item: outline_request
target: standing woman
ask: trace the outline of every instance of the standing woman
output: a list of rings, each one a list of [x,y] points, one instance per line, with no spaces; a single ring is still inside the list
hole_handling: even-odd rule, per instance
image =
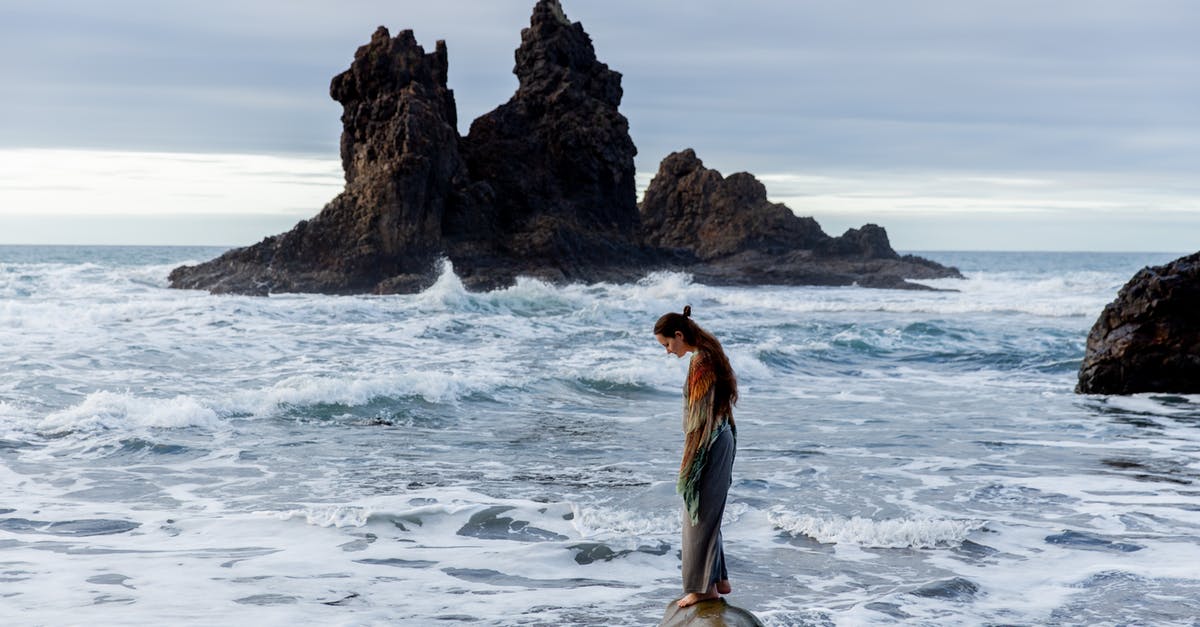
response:
[[[655,337],[668,353],[681,358],[689,352],[693,354],[684,388],[684,408],[683,415],[684,447],[676,490],[684,499],[682,557],[683,597],[677,602],[680,608],[708,599],[714,599],[731,591],[723,550],[720,527],[729,487],[736,446],[736,430],[731,409],[738,399],[736,378],[719,341],[690,319],[691,309],[689,304],[681,314],[672,312],[661,316],[654,327]]]

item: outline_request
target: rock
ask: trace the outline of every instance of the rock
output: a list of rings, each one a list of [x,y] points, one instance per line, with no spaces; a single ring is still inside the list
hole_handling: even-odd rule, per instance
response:
[[[849,230],[840,237],[829,237],[812,217],[799,217],[785,205],[768,201],[765,187],[751,174],[742,172],[723,177],[718,171],[706,168],[691,148],[667,156],[647,189],[640,207],[644,240],[649,246],[670,249],[702,282],[724,284],[858,285],[868,287],[920,289],[924,287],[904,280],[950,277],[962,278],[958,271],[919,257],[898,255],[891,247],[885,229],[873,224]]]
[[[814,219],[798,217],[784,205],[767,201],[766,188],[749,173],[737,173],[725,178],[718,171],[706,168],[691,148],[667,156],[661,163],[658,172],[646,190],[640,207],[644,241],[652,246],[685,252],[703,261],[732,256],[747,251],[776,255],[799,249],[811,249],[829,239]]]
[[[458,150],[457,115],[452,92],[446,86],[448,64],[445,44],[439,41],[435,52],[427,54],[407,29],[392,39],[387,29],[380,26],[367,44],[358,49],[350,68],[332,79],[330,95],[343,105],[341,156],[347,186],[315,218],[301,222],[288,232],[230,252],[200,266],[176,268],[170,275],[172,287],[205,288],[218,292],[260,293],[286,291],[341,293],[379,291],[382,283],[391,291],[412,291],[431,281],[432,262],[443,252],[442,230],[444,220],[468,213],[471,201],[466,165]]]
[[[898,259],[899,255],[891,248],[889,239],[884,228],[874,224],[866,224],[860,229],[849,229],[840,237],[827,239],[817,244],[814,251],[818,255],[831,257],[846,256],[863,257],[869,259]]]
[[[619,106],[622,98],[621,75],[599,61],[583,25],[568,21],[558,0],[538,0],[514,58],[519,87],[508,102],[473,121],[467,137],[459,137],[454,93],[447,87],[448,55],[444,41],[427,54],[408,29],[393,37],[381,26],[357,52],[349,69],[332,79],[330,95],[343,106],[340,152],[346,188],[311,219],[299,222],[292,230],[195,266],[178,267],[170,275],[171,287],[260,295],[276,292],[412,293],[433,285],[445,257],[468,289],[492,289],[512,284],[520,274],[554,282],[633,281],[658,268],[692,272],[699,281],[721,284],[802,284],[921,288],[904,280],[960,275],[931,261],[894,253],[883,228],[869,224],[833,239],[811,218],[798,218],[784,205],[767,201],[765,187],[748,172],[725,177],[704,167],[691,149],[666,157],[639,210],[635,193],[634,144]]]
[[[634,274],[633,264],[653,261],[636,245],[639,217],[636,201],[634,157],[637,153],[625,118],[618,109],[622,96],[621,75],[597,60],[591,40],[580,23],[568,21],[558,0],[541,0],[534,8],[530,26],[522,31],[514,69],[520,85],[510,101],[475,120],[461,146],[472,178],[489,184],[499,242],[485,268],[468,258],[454,259],[456,268],[469,276],[501,263],[516,272],[566,280],[596,280],[610,277],[606,267],[619,266],[618,274]]]
[[[1088,335],[1085,356],[1080,368],[1076,392],[1091,394],[1130,394],[1144,392],[1200,394],[1200,268],[1200,251],[1162,266],[1144,268],[1133,276],[1119,292],[1115,300],[1106,306]]]
[[[634,147],[625,118],[617,111],[622,95],[619,75],[597,60],[589,37],[580,24],[568,22],[557,0],[539,0],[515,57],[520,87],[509,102],[475,121],[467,138],[458,137],[455,98],[446,85],[448,63],[445,43],[439,41],[435,53],[426,54],[409,30],[392,39],[382,26],[357,53],[350,68],[332,80],[331,96],[344,105],[341,154],[347,187],[313,219],[300,222],[293,230],[196,266],[177,268],[170,277],[172,287],[254,294],[287,291],[338,293],[418,291],[434,282],[437,257],[448,257],[468,288],[493,288],[511,283],[519,273],[551,280],[628,280],[656,258],[637,244],[638,217],[634,183]]]
[[[664,617],[658,627],[763,627],[763,623],[753,614],[747,610],[730,604],[723,598],[702,601],[686,608],[679,608],[674,600],[668,605]]]

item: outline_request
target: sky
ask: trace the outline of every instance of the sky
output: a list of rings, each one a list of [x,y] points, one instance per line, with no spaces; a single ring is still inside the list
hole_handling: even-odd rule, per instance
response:
[[[562,0],[565,13],[590,33],[599,59],[624,76],[622,109],[637,147],[639,195],[666,154],[689,147],[721,174],[748,170],[765,183],[771,199],[815,219],[832,235],[869,222],[885,226],[897,250],[1056,250],[1190,252],[1200,249],[1200,3],[1189,0],[971,0],[742,0]],[[341,107],[328,96],[329,80],[344,69],[379,24],[395,33],[410,28],[427,51],[446,39],[461,134],[474,118],[507,101],[516,88],[512,58],[534,0],[174,0],[2,0],[0,9],[0,244],[250,244],[313,215],[342,188],[338,143]]]

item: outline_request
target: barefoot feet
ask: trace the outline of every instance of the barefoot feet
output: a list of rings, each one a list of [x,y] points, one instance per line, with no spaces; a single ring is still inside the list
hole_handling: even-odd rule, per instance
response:
[[[715,583],[716,591],[720,594],[724,595],[729,594],[732,590],[729,580],[722,580]]]
[[[702,594],[694,593],[689,593],[680,599],[677,603],[678,607],[682,608],[687,607],[702,601],[720,598],[720,594],[711,588],[707,593]]]

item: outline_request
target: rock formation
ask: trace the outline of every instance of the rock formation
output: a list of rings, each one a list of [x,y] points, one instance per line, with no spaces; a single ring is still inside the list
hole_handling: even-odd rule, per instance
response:
[[[702,601],[686,608],[679,608],[674,600],[668,605],[664,617],[660,623],[659,627],[763,627],[763,623],[749,611],[729,604],[723,597],[718,599]]]
[[[642,256],[635,243],[639,224],[635,187],[635,147],[629,134],[628,121],[618,110],[622,96],[621,75],[597,60],[590,38],[579,23],[570,23],[557,1],[542,1],[535,6],[530,26],[522,31],[514,70],[520,86],[509,102],[475,120],[461,146],[473,179],[489,184],[497,230],[501,235],[496,252],[499,258],[519,259],[522,272],[540,274],[550,267],[551,278],[586,279],[596,277],[595,269],[636,260]]]
[[[383,26],[357,52],[350,68],[332,80],[330,95],[344,106],[341,154],[347,187],[313,219],[301,222],[293,230],[193,267],[178,267],[171,275],[172,287],[209,289],[214,292],[264,293],[291,291],[338,293],[418,291],[432,283],[436,258],[449,257],[468,288],[490,288],[511,283],[519,273],[554,280],[595,280],[627,278],[654,258],[636,244],[638,221],[634,181],[634,148],[625,118],[617,111],[622,95],[619,75],[597,60],[590,39],[579,24],[568,22],[557,0],[540,0],[516,54],[517,91],[509,102],[475,121],[467,138],[458,136],[455,100],[447,85],[447,51],[440,40],[434,53],[426,54],[407,29],[393,39]]]
[[[703,281],[715,283],[858,285],[877,287],[922,287],[903,280],[962,276],[955,270],[915,256],[900,257],[891,247],[885,229],[872,223],[833,238],[826,234],[812,217],[797,217],[786,205],[768,201],[765,188],[753,175],[742,172],[723,177],[718,171],[706,168],[691,148],[666,156],[645,193],[641,208],[644,241],[650,246],[673,250],[677,257],[693,260],[687,268]]]
[[[341,152],[346,188],[316,215],[288,231],[198,265],[177,268],[170,274],[171,287],[254,294],[277,292],[374,293],[416,292],[433,283],[439,257],[448,258],[468,289],[490,289],[512,283],[519,274],[555,281],[630,281],[658,268],[692,271],[700,280],[726,284],[769,283],[913,287],[902,279],[956,276],[957,272],[917,258],[898,258],[881,228],[870,225],[830,239],[811,218],[797,218],[784,206],[767,202],[764,187],[748,173],[725,177],[702,166],[691,150],[668,157],[639,211],[634,184],[634,146],[620,108],[622,76],[599,61],[581,24],[568,21],[558,0],[538,0],[514,58],[519,88],[508,102],[474,121],[466,138],[458,136],[455,100],[447,84],[448,62],[444,41],[427,54],[407,29],[393,39],[383,26],[356,53],[350,68],[332,79],[330,95],[343,106]]]
[[[1088,335],[1085,357],[1080,368],[1076,392],[1098,394],[1129,394],[1145,392],[1200,394],[1200,251],[1162,266],[1144,268],[1133,276],[1119,292],[1115,300],[1106,306]]]
[[[339,293],[379,291],[384,282],[397,289],[418,289],[441,249],[442,222],[471,216],[474,188],[468,184],[466,165],[458,151],[457,114],[452,92],[447,88],[447,56],[445,44],[439,41],[435,52],[427,55],[407,29],[394,38],[381,26],[368,43],[357,50],[351,68],[332,79],[330,95],[343,105],[341,158],[347,186],[315,218],[301,222],[292,230],[249,247],[234,250],[200,266],[176,268],[170,277],[173,287],[209,289],[214,292],[264,293],[293,291]]]

